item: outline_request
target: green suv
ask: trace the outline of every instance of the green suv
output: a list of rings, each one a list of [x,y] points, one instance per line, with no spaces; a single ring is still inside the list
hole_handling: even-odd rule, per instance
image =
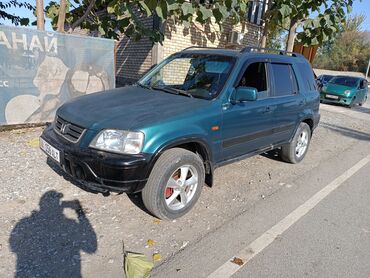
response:
[[[153,215],[163,219],[174,219],[187,213],[197,201],[205,183],[212,187],[214,170],[220,166],[280,147],[282,160],[292,163],[299,163],[307,153],[312,134],[319,121],[319,96],[311,66],[305,58],[298,54],[279,51],[275,54],[268,53],[267,49],[247,48],[240,51],[223,49],[199,48],[190,48],[170,56],[147,73],[134,85],[76,98],[64,104],[57,110],[55,121],[45,129],[40,139],[40,146],[61,168],[79,182],[91,189],[102,193],[117,192],[135,193],[141,191],[144,204]]]

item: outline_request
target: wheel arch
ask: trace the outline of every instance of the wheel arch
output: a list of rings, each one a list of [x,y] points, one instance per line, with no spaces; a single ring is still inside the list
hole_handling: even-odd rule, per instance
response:
[[[188,150],[194,153],[199,155],[203,162],[205,170],[205,175],[206,173],[205,180],[206,184],[211,188],[213,184],[213,171],[214,169],[212,161],[212,152],[207,142],[200,138],[192,137],[190,138],[184,138],[178,139],[168,142],[159,148],[157,152],[153,156],[148,174],[149,175],[156,162],[163,153],[167,150],[174,148],[180,148]]]

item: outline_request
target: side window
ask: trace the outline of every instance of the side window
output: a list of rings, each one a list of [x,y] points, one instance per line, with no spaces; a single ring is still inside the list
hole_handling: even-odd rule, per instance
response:
[[[299,63],[298,65],[299,67],[298,68],[300,72],[300,76],[303,78],[304,84],[305,89],[310,91],[317,90],[316,81],[315,83],[314,73],[309,63]],[[328,81],[330,80],[325,80],[325,77],[322,75],[321,81]]]
[[[296,78],[293,70],[291,66],[292,65],[284,64],[271,64],[272,69],[272,73],[274,80],[274,96],[284,96],[293,95],[297,93],[298,91],[298,87]]]
[[[360,84],[360,88],[362,89],[366,89],[367,84],[365,83],[368,83],[364,80],[362,80]]]
[[[256,62],[249,65],[242,76],[242,77],[237,87],[243,86],[246,87],[252,87],[257,89],[259,98],[268,97],[267,82],[266,67],[265,63],[260,62]]]

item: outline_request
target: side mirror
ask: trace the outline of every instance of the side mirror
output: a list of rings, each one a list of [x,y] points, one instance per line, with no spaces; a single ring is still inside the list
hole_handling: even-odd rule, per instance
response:
[[[243,86],[236,88],[233,100],[236,103],[241,102],[252,101],[256,101],[257,99],[257,89],[252,87],[241,87]]]

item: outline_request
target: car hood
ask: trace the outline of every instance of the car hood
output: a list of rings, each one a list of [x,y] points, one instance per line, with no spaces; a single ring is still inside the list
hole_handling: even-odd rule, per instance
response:
[[[131,130],[146,126],[148,123],[162,121],[174,116],[177,116],[182,113],[209,105],[209,101],[180,95],[176,95],[158,91],[146,89],[135,86],[130,86],[79,97],[68,102],[61,106],[56,114],[65,120],[88,129],[99,130],[106,128]]]
[[[327,83],[326,86],[326,92],[329,93],[337,95],[344,95],[344,92],[348,90],[352,92],[355,90],[354,88],[346,86],[331,83]]]

